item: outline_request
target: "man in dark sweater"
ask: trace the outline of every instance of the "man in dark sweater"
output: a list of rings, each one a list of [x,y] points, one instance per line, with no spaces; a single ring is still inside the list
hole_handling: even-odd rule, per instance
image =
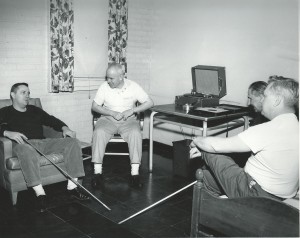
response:
[[[36,202],[36,207],[38,211],[43,212],[46,208],[46,195],[42,185],[40,174],[39,158],[40,156],[35,149],[23,140],[26,139],[43,153],[47,154],[56,153],[62,153],[64,157],[64,161],[67,173],[71,176],[76,179],[85,175],[82,160],[82,152],[74,131],[70,130],[66,124],[55,117],[50,115],[40,108],[29,104],[30,91],[27,83],[17,83],[12,86],[10,94],[12,101],[12,105],[0,109],[0,135],[8,138],[13,141],[13,154],[18,157],[23,174],[28,187],[32,187],[37,197]],[[85,195],[77,189],[77,185],[69,179],[67,187],[70,196],[80,200],[86,200],[90,198]],[[43,135],[43,125],[49,126],[58,131],[62,131],[64,138],[45,138]]]

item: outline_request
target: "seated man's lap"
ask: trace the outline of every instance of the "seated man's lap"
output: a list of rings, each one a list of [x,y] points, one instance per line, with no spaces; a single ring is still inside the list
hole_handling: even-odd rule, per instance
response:
[[[123,134],[137,133],[141,133],[141,131],[139,123],[135,118],[129,118],[128,120],[121,124],[118,128],[118,133]]]
[[[39,155],[39,154],[36,150],[36,149],[40,151],[45,154],[58,153],[62,152],[65,148],[70,148],[70,146],[74,145],[78,147],[77,149],[81,149],[80,146],[79,142],[76,138],[72,138],[69,137],[65,138],[55,138],[39,139],[35,139],[29,140],[32,145],[32,146],[28,144],[21,144],[13,143],[13,153],[23,154],[23,155],[28,153],[35,154]],[[35,148],[31,147],[34,146]]]
[[[118,129],[116,121],[111,117],[105,116],[101,116],[96,123],[94,133],[103,132],[107,133],[112,135],[117,133],[117,129]]]
[[[220,195],[224,191],[228,197],[235,197],[256,196],[256,192],[253,186],[255,182],[252,177],[247,174],[244,169],[239,167],[230,157],[220,154],[214,154],[202,152],[202,156],[209,168],[209,172],[213,173],[210,176],[207,170],[204,174],[205,177],[203,182],[211,184],[206,184],[206,187],[214,188],[212,189],[216,190],[217,186],[213,183],[212,178],[215,179],[219,187],[221,187],[223,191],[219,191]]]

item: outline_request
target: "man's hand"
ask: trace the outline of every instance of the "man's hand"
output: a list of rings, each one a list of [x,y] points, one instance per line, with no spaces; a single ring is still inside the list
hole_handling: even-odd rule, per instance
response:
[[[201,156],[201,152],[199,150],[196,146],[196,145],[193,141],[191,142],[189,148],[190,146],[190,151],[189,153],[190,159],[197,157],[200,157]]]
[[[127,110],[123,112],[122,111],[123,116],[123,120],[127,120],[128,118],[134,114],[134,113],[133,109],[128,109],[130,110]]]
[[[191,148],[189,153],[190,159],[194,158],[199,157],[201,156],[201,152],[196,148],[198,147],[195,147]]]
[[[62,126],[62,131],[64,139],[67,135],[68,136],[74,138],[76,137],[76,132],[75,132],[71,130],[66,126],[64,126],[63,128]]]
[[[23,139],[27,139],[25,140],[29,139],[23,134],[18,132],[9,131],[5,131],[4,134],[4,136],[10,139],[15,141],[20,144],[24,144],[25,143]]]

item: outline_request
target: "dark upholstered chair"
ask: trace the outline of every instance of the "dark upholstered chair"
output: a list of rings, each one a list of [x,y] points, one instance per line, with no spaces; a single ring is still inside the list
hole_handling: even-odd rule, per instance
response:
[[[4,137],[0,137],[0,185],[10,193],[11,199],[14,206],[17,201],[17,195],[19,191],[26,190],[27,188],[22,171],[21,172],[19,161],[16,157],[12,156],[12,141]],[[59,182],[66,180],[66,178],[52,165],[45,158],[41,156],[40,162],[41,170],[42,184],[45,185],[51,184]],[[54,130],[48,127],[44,127],[44,136],[47,138],[58,138],[62,137],[62,133]],[[31,98],[29,104],[42,108],[41,102],[39,98]],[[58,160],[54,160],[61,168],[65,170],[65,167],[63,161],[63,157],[61,154],[57,154]],[[0,102],[0,108],[13,104],[10,99],[2,99]]]

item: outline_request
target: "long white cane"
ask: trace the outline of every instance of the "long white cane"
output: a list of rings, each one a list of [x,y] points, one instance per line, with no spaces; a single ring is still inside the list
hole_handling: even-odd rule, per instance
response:
[[[195,181],[190,184],[180,189],[164,198],[149,206],[136,213],[129,217],[119,222],[118,224],[121,224],[130,219],[146,211],[162,202],[173,196],[182,191],[195,184],[198,181]]]
[[[27,139],[23,138],[23,140],[31,146],[40,154],[44,157],[53,165],[67,178],[69,179],[75,184],[82,189],[87,193],[99,203],[106,208],[106,209],[111,210],[109,207],[102,202],[89,191],[79,183],[72,177],[66,172],[57,165],[52,161],[48,158],[47,158],[45,154],[44,154],[38,149],[30,142]]]

